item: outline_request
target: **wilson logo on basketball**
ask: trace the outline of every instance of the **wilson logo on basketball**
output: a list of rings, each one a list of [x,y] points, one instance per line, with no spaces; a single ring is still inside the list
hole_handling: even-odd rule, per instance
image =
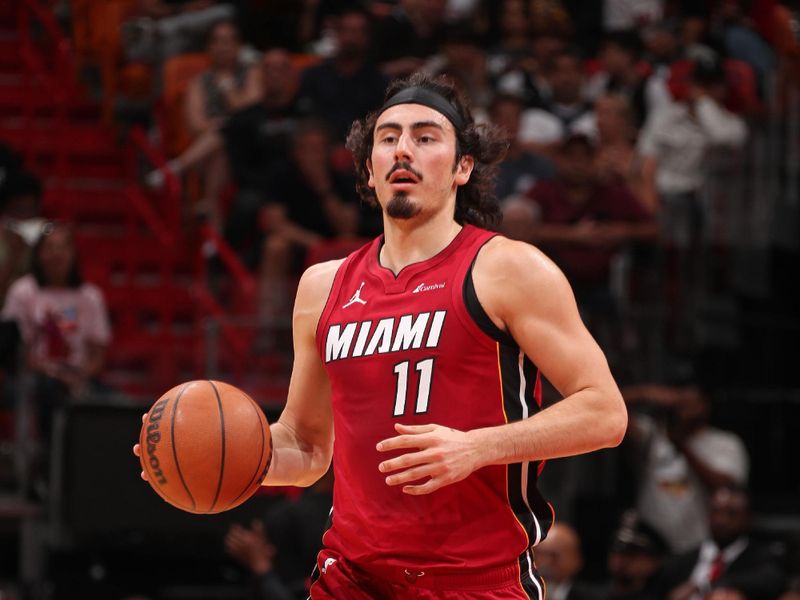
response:
[[[164,398],[153,406],[149,416],[149,421],[147,429],[147,451],[149,458],[149,464],[153,471],[153,475],[158,483],[163,484],[168,483],[161,469],[159,459],[156,453],[156,445],[161,441],[160,423],[164,410],[169,399]]]

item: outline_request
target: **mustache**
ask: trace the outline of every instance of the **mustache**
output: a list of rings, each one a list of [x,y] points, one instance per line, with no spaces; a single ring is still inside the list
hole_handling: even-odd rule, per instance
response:
[[[385,179],[388,181],[392,174],[398,170],[405,170],[411,172],[420,182],[423,179],[422,174],[415,170],[409,163],[404,161],[396,162],[387,174],[386,173]]]

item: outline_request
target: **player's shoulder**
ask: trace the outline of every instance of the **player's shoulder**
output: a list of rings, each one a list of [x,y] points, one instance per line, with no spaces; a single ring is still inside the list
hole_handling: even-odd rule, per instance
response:
[[[345,259],[338,259],[317,263],[310,266],[305,270],[300,279],[298,287],[298,296],[302,293],[314,296],[323,295],[327,296],[333,284],[337,272]]]
[[[544,314],[555,314],[574,304],[572,290],[564,274],[544,253],[533,245],[495,235],[479,252],[473,268],[472,277],[476,294],[487,313],[506,323],[512,314],[534,312]]]
[[[553,261],[535,246],[525,242],[510,239],[500,234],[490,239],[479,252],[475,264],[474,273],[480,276],[487,276],[512,281],[524,281],[533,277],[538,280],[550,280],[563,278],[563,274]]]
[[[301,277],[298,285],[293,314],[293,320],[296,336],[304,331],[311,338],[327,302],[336,274],[344,259],[340,259],[318,263],[307,268]]]

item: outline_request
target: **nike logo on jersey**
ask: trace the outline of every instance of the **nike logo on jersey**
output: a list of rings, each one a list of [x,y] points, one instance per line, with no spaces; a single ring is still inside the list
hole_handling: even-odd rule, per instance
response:
[[[365,300],[361,299],[360,294],[362,289],[366,282],[362,281],[359,287],[348,302],[342,306],[343,309],[347,308],[353,304],[358,303],[363,305],[367,304]]]
[[[370,320],[331,325],[327,331],[325,362],[392,352],[423,348],[437,348],[447,312],[447,310],[424,312],[415,315],[404,315],[398,318],[393,317],[381,319],[376,322]]]
[[[440,283],[436,283],[428,285],[424,283],[419,284],[411,293],[417,293],[429,291],[433,290],[442,289],[445,287],[445,281]]]

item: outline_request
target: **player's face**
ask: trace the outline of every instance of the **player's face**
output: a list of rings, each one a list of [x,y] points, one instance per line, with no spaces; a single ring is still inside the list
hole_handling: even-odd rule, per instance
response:
[[[370,171],[369,186],[374,188],[379,202],[385,213],[391,218],[406,219],[414,217],[424,211],[436,210],[448,206],[454,210],[456,188],[467,183],[473,164],[471,157],[463,157],[456,163],[456,145],[455,130],[449,120],[436,110],[418,104],[402,104],[385,110],[377,120],[374,135],[372,155],[367,165]]]

